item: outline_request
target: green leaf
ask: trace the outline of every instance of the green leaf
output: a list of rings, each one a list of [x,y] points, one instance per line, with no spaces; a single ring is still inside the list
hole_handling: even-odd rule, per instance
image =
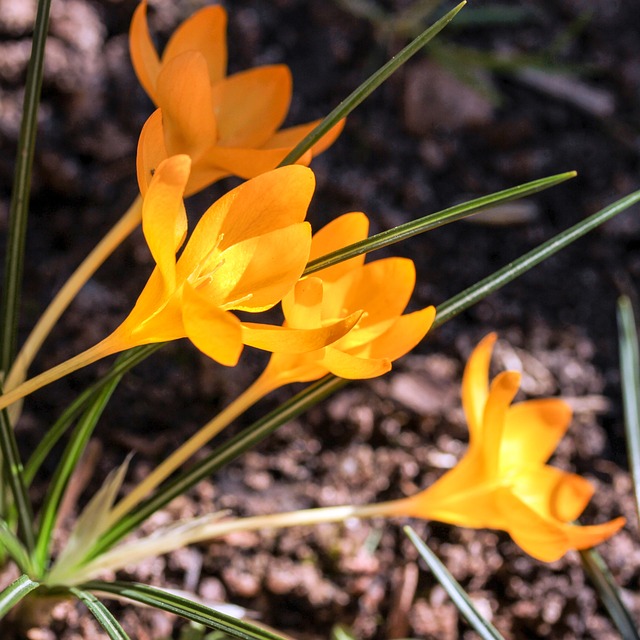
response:
[[[503,638],[495,627],[479,613],[467,594],[430,549],[424,543],[411,527],[407,526],[402,528],[422,557],[435,577],[446,591],[462,615],[476,632],[485,640],[499,640]]]
[[[99,391],[95,395],[79,422],[62,455],[53,477],[49,485],[40,517],[41,523],[34,554],[34,562],[39,572],[43,571],[48,563],[51,537],[57,519],[58,511],[63,494],[67,487],[69,479],[74,471],[91,435],[111,396],[121,379],[122,375],[114,378]]]
[[[452,318],[521,275],[530,269],[553,255],[590,231],[596,228],[608,220],[640,201],[640,189],[619,200],[564,231],[482,280],[447,301],[438,307],[436,317],[433,328],[440,326]]]
[[[619,338],[619,347],[622,391],[625,420],[625,430],[628,450],[629,464],[634,484],[637,514],[640,521],[640,358],[637,332],[633,310],[630,299],[624,296],[618,299],[618,311],[617,315]]]
[[[593,549],[579,551],[584,571],[589,577],[596,590],[601,601],[618,629],[623,640],[640,640],[635,623],[630,613],[623,603],[616,585],[604,561],[598,552]]]
[[[20,458],[14,432],[5,408],[0,413],[0,450],[2,454],[2,469],[9,485],[17,514],[20,538],[27,550],[32,551],[35,542],[33,513],[24,478],[22,462]]]
[[[305,269],[304,275],[307,275],[362,254],[391,245],[414,236],[475,214],[494,206],[534,194],[575,177],[576,172],[566,172],[534,181],[460,204],[390,229],[311,261]]]
[[[25,597],[31,592],[39,587],[39,583],[32,580],[26,575],[22,575],[0,593],[0,619],[4,618],[9,611],[13,608]]]
[[[251,624],[219,612],[211,608],[183,597],[175,595],[160,589],[137,583],[91,581],[81,586],[81,589],[110,594],[175,614],[189,620],[223,632],[235,638],[240,638],[244,640],[283,640],[282,637]]]
[[[102,602],[91,593],[77,588],[70,588],[69,591],[84,603],[112,640],[130,640],[129,636],[127,635],[118,622]]]
[[[276,409],[242,431],[236,436],[222,445],[210,455],[194,464],[189,470],[181,473],[166,485],[160,488],[156,494],[140,504],[135,511],[126,515],[105,534],[87,557],[89,561],[111,547],[145,520],[176,497],[183,494],[201,480],[228,464],[257,443],[261,441],[282,425],[292,420],[346,384],[345,380],[329,375],[310,386]]]
[[[0,546],[4,548],[21,570],[25,573],[30,575],[34,574],[30,556],[26,548],[11,529],[5,520],[0,519]]]
[[[44,63],[44,53],[49,20],[50,0],[39,0],[35,24],[31,56],[28,68],[20,134],[9,216],[9,222],[0,318],[0,370],[7,372],[12,364],[15,354],[20,295],[21,290],[32,166],[37,126],[37,116],[41,91]]]
[[[322,122],[309,133],[283,160],[279,166],[290,164],[295,162],[341,120],[347,116],[392,74],[432,39],[450,22],[466,3],[466,0],[450,11],[433,25],[428,28],[373,74],[324,118]]]

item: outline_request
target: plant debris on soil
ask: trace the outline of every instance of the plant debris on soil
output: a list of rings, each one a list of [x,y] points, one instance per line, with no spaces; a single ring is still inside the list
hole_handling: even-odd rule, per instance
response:
[[[376,232],[462,201],[556,173],[577,169],[578,178],[539,195],[394,246],[392,252],[413,258],[419,271],[414,306],[441,303],[558,232],[638,187],[640,147],[640,55],[636,1],[543,0],[505,4],[492,23],[493,2],[473,2],[433,45],[415,57],[353,113],[340,140],[313,163],[318,185],[309,218],[316,229],[343,212],[365,210]],[[171,520],[224,509],[238,515],[390,499],[410,494],[434,481],[463,455],[468,437],[459,397],[462,367],[474,344],[490,330],[500,332],[495,368],[523,368],[522,397],[562,396],[572,404],[576,418],[551,463],[589,478],[597,490],[583,520],[586,524],[625,515],[627,528],[600,547],[633,615],[640,616],[640,543],[623,433],[615,315],[616,298],[623,292],[638,302],[635,286],[640,274],[640,225],[637,208],[623,214],[436,331],[382,379],[352,385],[283,428],[257,448],[146,522],[145,532]],[[121,577],[188,592],[208,603],[231,603],[245,608],[252,619],[299,639],[328,638],[337,623],[361,639],[474,637],[441,587],[420,562],[399,521],[372,520],[230,536],[126,568]],[[128,57],[127,31],[134,0],[53,0],[35,162],[21,325],[24,338],[55,291],[136,196],[135,151],[139,130],[153,107],[137,83]],[[349,0],[236,0],[227,3],[230,72],[276,62],[290,65],[295,82],[289,124],[323,116],[406,42],[406,35],[360,15]],[[505,638],[603,639],[617,637],[574,553],[550,565],[532,560],[500,532],[456,528],[434,522],[410,522]],[[266,359],[248,352],[233,373],[212,362],[184,342],[169,345],[125,378],[102,420],[85,461],[88,487],[81,504],[133,450],[129,487],[253,381]],[[32,371],[43,370],[97,342],[125,316],[147,278],[153,263],[140,232],[135,232],[82,291],[44,347]],[[0,226],[5,230],[36,0],[0,0]],[[99,364],[39,392],[27,401],[17,437],[25,452],[32,450],[60,410],[108,365]],[[1,637],[37,640],[96,638],[102,633],[81,606],[61,602],[39,628],[7,627]],[[114,612],[132,639],[178,638],[185,625],[169,615],[114,603]],[[205,0],[151,1],[150,22],[162,43],[179,22],[205,4]],[[225,180],[188,202],[194,216],[237,181]],[[292,395],[288,388],[260,403],[230,430],[238,429]],[[398,15],[412,3],[407,0],[372,0],[372,6]],[[36,498],[45,492],[53,459],[33,487]],[[60,535],[61,544],[77,509],[70,504]],[[463,48],[478,50],[476,58],[462,57]],[[8,583],[14,575],[7,567],[1,582]]]

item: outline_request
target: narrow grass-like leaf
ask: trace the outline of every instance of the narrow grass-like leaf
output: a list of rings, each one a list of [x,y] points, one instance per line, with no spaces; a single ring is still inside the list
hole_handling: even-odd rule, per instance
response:
[[[466,0],[460,3],[434,24],[428,28],[373,74],[324,118],[322,122],[309,133],[282,161],[279,166],[291,164],[295,162],[336,124],[350,113],[361,103],[393,73],[431,40],[450,22],[466,3]]]
[[[409,222],[380,233],[309,262],[303,275],[308,275],[359,255],[383,248],[425,232],[478,213],[488,208],[537,193],[575,177],[576,172],[572,171],[544,178],[478,198],[443,210]]]
[[[0,316],[0,370],[7,372],[11,365],[15,355],[19,306],[22,278],[33,156],[37,127],[37,115],[40,98],[43,74],[45,45],[49,21],[50,0],[39,0],[35,24],[31,56],[28,68],[20,134],[10,208],[4,278]]]
[[[583,568],[594,586],[599,597],[624,640],[640,640],[636,624],[630,613],[621,600],[618,589],[601,555],[595,549],[579,550]]]
[[[108,635],[113,640],[130,640],[130,639],[113,615],[99,599],[91,593],[77,588],[70,588],[69,591],[81,601],[85,604],[87,608],[93,615]]]
[[[617,313],[622,391],[625,421],[625,428],[629,461],[629,467],[633,478],[636,501],[637,516],[640,520],[640,357],[637,332],[632,305],[630,300],[626,295],[618,299]]]
[[[22,542],[28,551],[33,550],[35,538],[33,514],[24,479],[22,462],[19,454],[14,432],[6,410],[1,410],[0,415],[0,450],[2,454],[2,469],[10,489],[16,511],[20,537]]]
[[[47,563],[52,531],[56,523],[59,505],[70,478],[85,448],[90,437],[112,394],[122,378],[122,374],[113,379],[99,391],[95,395],[79,422],[62,455],[47,491],[40,517],[40,526],[34,554],[34,562],[39,571],[43,570]]]
[[[91,560],[112,546],[154,513],[176,497],[181,495],[200,481],[226,465],[272,433],[279,427],[295,418],[346,384],[345,380],[339,379],[332,375],[328,375],[301,392],[279,407],[242,431],[233,438],[219,447],[211,454],[195,464],[187,471],[183,472],[165,486],[161,487],[155,495],[141,503],[134,512],[127,514],[106,533],[87,557],[87,560]]]
[[[494,626],[480,614],[467,594],[442,563],[426,545],[411,527],[405,525],[403,529],[422,557],[435,577],[446,591],[461,614],[483,640],[503,640],[502,636]]]
[[[433,328],[440,326],[458,314],[510,282],[541,262],[553,255],[587,233],[628,208],[640,201],[640,190],[634,192],[599,211],[566,230],[560,233],[486,278],[468,288],[439,306]]]
[[[0,593],[0,619],[4,618],[9,611],[14,607],[25,597],[31,592],[39,587],[39,583],[34,581],[26,575],[22,575],[7,587]]]
[[[92,581],[82,585],[80,589],[111,594],[149,606],[166,611],[216,630],[226,633],[235,638],[240,638],[244,640],[283,640],[282,637],[256,626],[214,610],[209,607],[163,590],[137,583]]]
[[[134,348],[119,356],[112,368],[96,383],[79,395],[76,399],[63,413],[47,431],[27,462],[24,470],[25,484],[30,485],[41,465],[53,447],[71,425],[74,420],[97,393],[106,385],[110,384],[114,379],[118,378],[162,347],[164,343],[158,343]]]
[[[22,543],[11,529],[5,520],[0,519],[0,544],[18,566],[20,570],[29,575],[33,575],[33,570],[30,556],[27,550]]]

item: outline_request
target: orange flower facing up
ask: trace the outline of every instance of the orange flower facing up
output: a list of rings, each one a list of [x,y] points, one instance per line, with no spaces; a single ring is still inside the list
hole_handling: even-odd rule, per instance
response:
[[[489,386],[489,368],[491,353],[496,337],[490,333],[474,350],[465,369],[462,387],[463,406],[470,430],[469,449],[459,464],[433,485],[415,496],[385,505],[387,514],[404,515],[437,520],[465,527],[501,529],[508,532],[516,543],[533,557],[543,561],[555,561],[569,550],[589,548],[610,537],[624,525],[624,517],[594,526],[581,526],[569,524],[582,513],[594,491],[589,482],[579,476],[545,464],[567,429],[571,419],[571,409],[561,399],[545,399],[511,403],[519,388],[520,374],[514,371],[507,371],[498,375]]]
[[[141,193],[145,194],[154,171],[164,158],[178,154],[188,154],[194,163],[186,191],[189,195],[228,175],[250,178],[276,167],[299,141],[300,142],[320,121],[278,131],[287,114],[292,94],[291,71],[284,65],[264,66],[227,76],[226,11],[219,5],[204,8],[180,25],[170,39],[160,59],[152,42],[146,18],[147,2],[143,0],[134,13],[130,30],[130,50],[134,68],[142,86],[159,109],[152,114],[143,128],[139,141],[137,167]],[[341,122],[299,159],[298,163],[305,164],[333,143],[343,127]]]
[[[244,183],[218,200],[205,212],[183,248],[187,233],[187,220],[183,200],[191,163],[187,155],[168,158],[158,166],[143,202],[142,228],[156,266],[130,314],[112,334],[90,349],[17,387],[0,398],[0,409],[54,380],[104,357],[133,347],[186,337],[205,354],[224,365],[235,366],[245,344],[291,353],[317,349],[340,338],[359,320],[361,312],[345,315],[315,327],[294,328],[253,325],[245,332],[240,321],[231,311],[260,312],[273,307],[295,286],[308,262],[311,243],[310,225],[304,221],[315,184],[312,170],[295,164],[270,171]]]
[[[415,347],[426,335],[435,317],[435,308],[431,307],[403,315],[415,285],[415,269],[412,261],[404,258],[392,257],[364,264],[364,256],[358,256],[302,279],[282,301],[285,318],[284,326],[292,330],[312,330],[358,314],[358,323],[344,336],[320,349],[296,354],[274,353],[261,378],[271,380],[273,385],[278,386],[292,382],[306,382],[318,379],[328,373],[347,379],[365,379],[382,375],[391,369],[391,363]],[[362,213],[350,213],[337,218],[315,234],[312,241],[310,259],[315,259],[367,237],[369,219]],[[243,330],[244,339],[260,346],[258,341],[253,339],[254,326],[244,324]]]

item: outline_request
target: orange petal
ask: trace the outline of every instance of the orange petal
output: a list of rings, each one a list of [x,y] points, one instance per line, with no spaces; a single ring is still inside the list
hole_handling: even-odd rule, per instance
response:
[[[521,376],[517,371],[506,371],[497,375],[491,385],[482,421],[483,426],[481,446],[485,460],[487,477],[492,477],[499,473],[500,450],[507,410],[519,388]],[[518,461],[513,461],[514,466],[518,466]]]
[[[432,325],[436,315],[435,307],[431,306],[424,309],[399,317],[388,331],[374,339],[367,349],[368,356],[374,358],[385,358],[394,361],[403,356],[410,351],[425,337]]]
[[[492,350],[497,337],[494,332],[484,337],[475,348],[469,358],[464,371],[462,383],[462,401],[465,415],[469,426],[471,446],[482,439],[482,420],[488,396],[489,384],[489,368]]]
[[[142,0],[134,12],[129,30],[129,43],[130,53],[134,69],[140,83],[153,102],[157,104],[156,87],[156,82],[160,69],[160,61],[150,35],[146,16],[147,6],[146,0]]]
[[[284,129],[275,133],[262,147],[263,149],[283,148],[288,147],[292,149],[322,122],[322,120],[318,120],[313,122]],[[345,120],[343,119],[336,124],[313,145],[310,150],[313,157],[317,156],[333,144],[344,128]]]
[[[137,178],[142,197],[146,195],[148,187],[155,172],[160,163],[168,157],[164,141],[164,133],[162,125],[162,112],[158,108],[147,120],[142,128],[138,143],[136,164]]]
[[[323,284],[319,278],[311,277],[306,277],[298,282],[292,291],[283,298],[282,303],[283,311],[286,319],[287,325],[293,328],[305,329],[321,326],[322,322]]]
[[[319,350],[339,339],[353,327],[360,317],[360,313],[355,313],[345,318],[337,321],[329,325],[317,327],[313,329],[294,329],[287,327],[253,323],[243,323],[243,340],[244,344],[269,351],[294,354],[298,353],[302,354]]]
[[[350,355],[328,345],[320,362],[324,366],[332,373],[339,377],[347,379],[368,379],[380,376],[392,369],[390,361],[383,359],[370,359],[362,358]]]
[[[157,89],[158,103],[162,110],[163,127],[165,143],[169,155],[184,153],[189,155],[196,161],[206,148],[215,143],[217,133],[215,120],[211,105],[211,87],[209,83],[206,59],[198,52],[188,51],[163,64],[157,80]]]
[[[209,7],[205,7],[183,22],[176,30],[169,40],[162,56],[162,62],[165,63],[187,51],[197,51],[202,54],[206,61],[209,75],[210,85],[223,79],[226,73],[227,59],[226,29],[227,25],[227,15],[223,7],[219,5]]]
[[[222,310],[215,305],[211,304],[209,300],[188,284],[185,284],[183,299],[183,319],[186,335],[198,349],[221,364],[228,366],[235,366],[239,360],[243,347],[240,321],[232,314]]]
[[[171,157],[160,164],[152,179],[146,196],[143,201],[142,226],[144,235],[153,257],[157,264],[168,292],[176,287],[175,277],[176,253],[184,241],[187,231],[187,219],[182,197],[189,175],[191,160],[187,155]]]
[[[292,82],[290,70],[284,64],[259,67],[235,74],[216,84],[212,89],[214,110],[218,124],[219,144],[226,147],[240,147],[255,148],[260,147],[268,141],[284,120],[288,112],[292,90]]]
[[[268,150],[247,148],[235,148],[215,146],[207,150],[200,161],[204,170],[222,171],[245,179],[249,179],[276,168],[289,152],[289,148]]]
[[[519,464],[525,459],[530,464],[546,462],[565,433],[571,421],[572,413],[570,407],[563,401],[559,399],[541,399],[518,403],[511,406],[507,412],[502,440],[500,455],[500,467],[506,469]]]
[[[360,211],[344,214],[333,220],[315,233],[312,239],[311,252],[309,259],[311,261],[354,243],[366,239],[369,227],[369,221],[366,215]],[[325,282],[337,280],[347,272],[364,264],[365,255],[363,254],[337,264],[327,269],[323,269],[318,275]]]
[[[261,235],[303,221],[315,186],[315,180],[311,170],[296,165],[281,168],[259,176],[240,185],[212,204],[199,221],[187,243],[178,264],[179,273],[185,278],[194,271],[222,234],[219,247],[221,251],[243,240]]]

